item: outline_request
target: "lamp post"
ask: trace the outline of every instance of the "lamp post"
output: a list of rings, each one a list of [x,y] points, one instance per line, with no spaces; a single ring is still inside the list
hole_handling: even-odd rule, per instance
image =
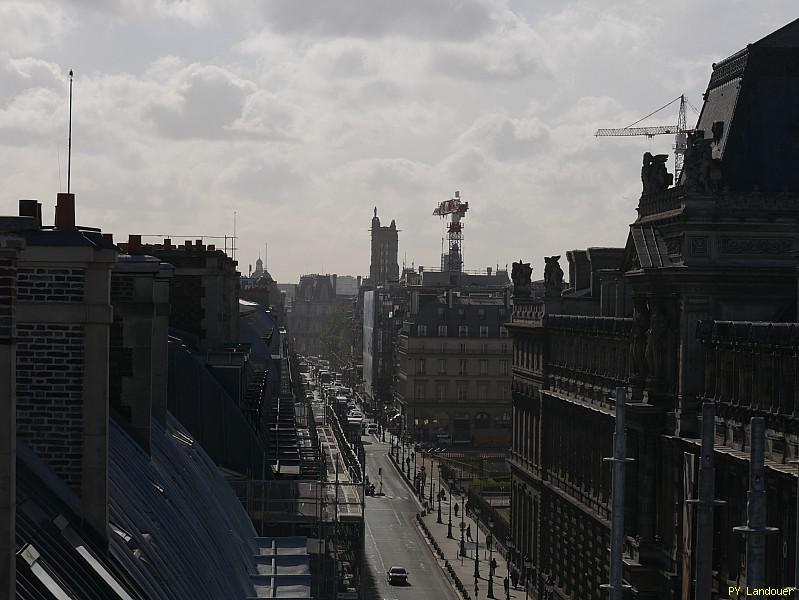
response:
[[[475,549],[474,572],[474,577],[479,579],[479,533],[480,511],[478,508],[475,512],[475,520],[476,524],[475,533]]]
[[[529,572],[532,568],[532,562],[527,556],[524,563],[525,569],[524,583],[525,587],[525,600],[529,600],[529,587],[528,582],[529,576]]]
[[[493,579],[494,573],[493,550],[493,535],[494,523],[493,518],[489,518],[488,524],[490,533],[486,541],[486,545],[488,546],[489,554],[489,570],[488,593],[488,598],[493,598]]]
[[[466,556],[464,535],[465,527],[464,519],[465,511],[465,496],[466,495],[462,494],[462,500],[461,504],[462,508],[461,513],[461,523],[460,527],[461,531],[460,550],[461,557]]]
[[[459,553],[461,561],[461,565],[463,566],[463,562],[465,554],[464,537],[465,524],[462,522],[460,523],[461,539],[460,548]]]
[[[443,489],[440,489],[438,495],[437,493],[438,505],[437,523],[441,524],[443,523],[442,519],[441,510],[441,503],[444,497],[445,497],[445,493]]]
[[[453,539],[452,532],[452,494],[450,488],[449,501],[449,509],[448,524],[448,528],[447,535],[448,539]],[[443,494],[443,489],[442,492]]]
[[[433,502],[433,455],[431,451],[430,453],[430,458],[431,462],[430,467],[430,484],[429,501],[432,506]]]
[[[413,472],[416,473],[416,455],[415,451],[411,451],[411,456],[413,460]]]

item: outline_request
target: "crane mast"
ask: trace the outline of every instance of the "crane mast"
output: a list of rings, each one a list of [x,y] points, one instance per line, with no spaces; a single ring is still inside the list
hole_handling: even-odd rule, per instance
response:
[[[461,222],[469,208],[468,202],[462,202],[460,198],[460,192],[456,191],[453,198],[439,203],[432,214],[444,218],[449,215],[450,222],[447,228],[447,253],[441,252],[441,271],[463,271],[463,223]]]
[[[621,128],[600,128],[595,133],[595,137],[618,136],[645,136],[651,139],[657,135],[675,135],[675,142],[673,147],[674,153],[674,165],[675,183],[679,181],[684,162],[684,157],[687,147],[687,132],[692,131],[687,128],[686,102],[684,94],[627,127]],[[634,127],[640,122],[672,105],[679,100],[678,121],[676,125],[668,125],[645,127]]]

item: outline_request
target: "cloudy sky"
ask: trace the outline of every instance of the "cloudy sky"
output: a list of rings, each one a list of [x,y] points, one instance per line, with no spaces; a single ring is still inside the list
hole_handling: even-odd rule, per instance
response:
[[[50,222],[56,193],[66,188],[68,70],[75,69],[72,185],[80,224],[98,226],[124,241],[129,233],[201,236],[231,235],[236,210],[240,268],[244,273],[269,241],[269,269],[278,281],[291,282],[307,272],[369,273],[369,222],[374,205],[385,222],[396,219],[400,232],[400,261],[437,267],[442,228],[432,208],[457,190],[471,204],[465,227],[465,267],[473,269],[526,258],[541,277],[544,256],[586,246],[623,245],[640,190],[640,155],[647,150],[670,152],[671,138],[593,138],[595,128],[627,125],[683,93],[699,109],[712,64],[796,18],[796,0],[675,0],[665,3],[624,0],[67,0],[0,0],[0,214],[16,214],[18,198],[39,198]],[[676,122],[676,107],[647,124]]]

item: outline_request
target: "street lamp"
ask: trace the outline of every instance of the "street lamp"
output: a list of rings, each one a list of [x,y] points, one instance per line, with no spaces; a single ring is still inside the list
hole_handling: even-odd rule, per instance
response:
[[[461,513],[461,523],[460,527],[461,531],[460,552],[462,557],[466,555],[465,546],[464,536],[465,526],[464,520],[465,510],[465,496],[466,495],[462,494],[462,500],[461,504],[462,508]]]
[[[416,473],[416,453],[413,451],[411,451],[411,456],[413,460],[413,472]]]
[[[430,468],[430,484],[429,501],[432,506],[433,502],[433,455],[431,451],[430,454],[431,463]]]
[[[475,527],[475,550],[474,573],[474,577],[479,579],[479,532],[480,512],[479,508],[475,510],[476,529]]]
[[[494,523],[493,518],[489,518],[488,524],[490,533],[489,534],[486,542],[489,552],[489,571],[488,594],[488,598],[493,598],[493,581],[494,571],[493,548],[493,535]]]
[[[450,489],[449,500],[449,509],[448,526],[448,530],[447,535],[448,539],[453,539],[452,532],[452,494]],[[442,494],[444,493],[442,489]]]
[[[529,572],[532,568],[532,562],[529,557],[525,557],[526,559],[524,563],[525,569],[524,579],[525,591],[525,600],[529,600],[529,587],[528,582],[529,576]]]
[[[438,502],[438,506],[437,523],[443,524],[441,513],[441,504],[442,500],[447,496],[442,488],[437,495]]]

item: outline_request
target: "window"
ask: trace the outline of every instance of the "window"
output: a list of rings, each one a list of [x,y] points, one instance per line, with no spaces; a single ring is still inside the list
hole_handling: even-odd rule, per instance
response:
[[[424,401],[425,397],[425,392],[426,382],[416,381],[414,389],[414,396],[416,400]]]
[[[446,362],[447,363],[446,359],[439,359],[438,362],[438,373],[441,374],[446,374],[447,366]]]
[[[508,331],[506,327],[502,326],[500,326],[500,337],[508,337]]]
[[[446,401],[447,397],[447,382],[436,382],[436,399],[440,402]]]
[[[447,335],[447,326],[445,325],[439,325],[438,328],[438,336],[441,337],[446,337]]]
[[[507,354],[509,350],[509,347],[507,343],[502,343],[501,346],[501,353],[503,354]]]
[[[460,346],[460,353],[462,354],[466,354],[467,352],[467,346],[465,343],[461,343]]]
[[[446,342],[445,342],[441,344],[441,348],[440,349],[441,353],[445,353],[448,351],[448,347]]]
[[[477,387],[478,387],[478,400],[482,402],[488,401],[488,383],[479,383]]]
[[[501,382],[497,385],[499,386],[499,390],[500,400],[507,401],[509,397],[509,385],[505,382]]]
[[[426,325],[418,325],[417,329],[419,337],[423,337],[427,336],[427,329]]]
[[[480,308],[479,310],[478,308],[478,315],[481,320],[485,320],[486,316],[486,312],[484,308]]]
[[[488,326],[480,326],[479,332],[480,338],[484,338],[488,337]]]
[[[467,359],[460,359],[459,362],[459,375],[464,376],[467,374],[468,368],[468,363]]]
[[[479,372],[481,376],[489,375],[488,374],[488,360],[486,359],[481,359],[479,362]]]
[[[486,413],[476,413],[474,420],[474,425],[475,429],[486,429],[490,428],[490,416]]]
[[[416,362],[416,369],[415,374],[418,375],[425,375],[426,373],[426,359],[417,359]]]
[[[504,359],[503,359],[499,361],[499,367],[500,375],[504,376],[508,375],[508,366],[509,368],[508,360]]]
[[[456,396],[458,401],[466,401],[467,395],[467,382],[463,381],[457,381],[456,384]]]
[[[482,343],[480,349],[481,347],[481,353],[484,354],[488,354],[489,352],[489,345],[486,343]]]
[[[512,425],[512,418],[510,412],[506,412],[501,415],[495,418],[494,422],[496,427],[504,429],[510,429]]]
[[[468,325],[460,325],[459,328],[459,336],[462,337],[468,337]]]

